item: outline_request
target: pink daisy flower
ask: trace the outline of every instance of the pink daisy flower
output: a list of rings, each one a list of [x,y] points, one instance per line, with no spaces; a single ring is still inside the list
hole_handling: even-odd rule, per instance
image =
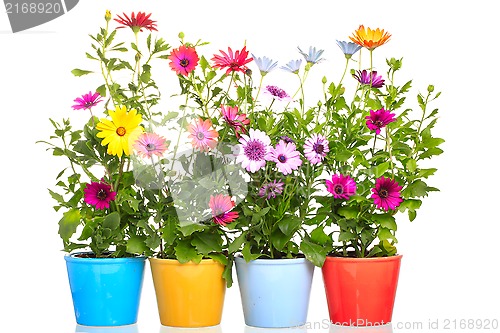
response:
[[[402,188],[396,181],[382,176],[376,180],[375,188],[371,188],[372,194],[371,198],[374,198],[374,202],[377,207],[386,211],[390,209],[393,210],[399,206],[402,201],[401,194],[400,192]]]
[[[327,191],[334,195],[332,196],[337,199],[345,199],[347,200],[356,193],[356,184],[354,180],[349,176],[345,176],[341,174],[333,174],[331,180],[326,180]]]
[[[133,146],[137,152],[137,154],[143,158],[150,158],[154,155],[161,157],[167,148],[166,140],[165,138],[154,133],[142,133],[135,142]]]
[[[233,128],[238,139],[240,137],[239,133],[246,133],[245,125],[246,126],[250,125],[250,121],[245,114],[238,114],[238,107],[236,106],[234,107],[221,105],[221,111],[222,115],[227,124]]]
[[[323,161],[326,155],[329,151],[328,141],[323,135],[317,134],[313,134],[312,137],[306,140],[304,146],[304,154],[311,164],[318,164]]]
[[[370,110],[370,115],[365,117],[367,119],[366,123],[367,127],[371,130],[375,130],[377,135],[381,133],[381,128],[385,127],[388,124],[396,121],[395,114],[383,108],[376,111]]]
[[[228,75],[232,72],[238,71],[244,73],[246,72],[248,68],[245,65],[253,60],[253,58],[247,58],[249,53],[246,49],[246,45],[241,51],[237,50],[234,54],[231,48],[228,48],[228,54],[221,50],[222,55],[215,55],[211,60],[215,63],[213,67],[222,69],[227,68],[226,73]]]
[[[72,107],[74,110],[89,109],[89,110],[100,102],[102,102],[102,98],[98,92],[95,92],[93,95],[92,92],[87,93],[89,94],[85,94],[80,97],[79,97],[74,100],[77,104],[73,105]]]
[[[302,163],[302,161],[294,143],[287,143],[281,139],[275,148],[271,148],[270,159],[271,160],[277,163],[277,169],[285,175],[290,174],[294,170],[298,169]]]
[[[178,75],[182,75],[186,76],[195,69],[198,64],[199,58],[196,52],[194,47],[186,47],[184,44],[177,49],[174,49],[168,57],[169,60],[171,61],[169,65],[170,65],[171,69],[175,71]]]
[[[236,162],[241,164],[246,170],[253,173],[259,170],[265,166],[266,162],[269,158],[269,154],[272,147],[270,146],[271,142],[269,136],[260,130],[250,129],[248,135],[243,134],[239,140],[238,150],[239,154],[236,158]]]
[[[212,212],[213,222],[220,225],[225,226],[229,223],[233,222],[233,221],[239,217],[238,212],[231,212],[235,205],[230,196],[226,196],[222,194],[217,194],[216,196],[210,195],[209,206]]]
[[[104,182],[90,182],[92,183],[87,183],[84,189],[84,201],[88,204],[96,207],[96,209],[102,210],[110,207],[109,202],[115,200],[116,196],[116,192],[111,191],[111,185]]]
[[[118,18],[113,20],[123,25],[117,27],[117,29],[121,28],[130,27],[136,34],[144,28],[150,31],[157,31],[156,26],[156,21],[150,20],[151,13],[147,14],[143,12],[138,12],[137,15],[133,11],[130,18],[124,12],[123,15],[124,17],[117,15]]]
[[[264,91],[264,95],[265,94],[276,100],[288,102],[289,101],[291,101],[291,97],[282,89],[276,86],[267,85]]]
[[[202,151],[207,151],[210,149],[214,149],[217,145],[217,139],[219,135],[217,131],[212,128],[212,123],[210,119],[205,120],[198,118],[194,124],[188,125],[187,129],[190,134],[189,137],[192,141],[192,146]]]
[[[282,193],[284,189],[284,183],[280,181],[274,180],[271,182],[269,182],[263,185],[259,190],[259,196],[263,198],[267,196],[267,199],[276,198],[276,196]]]

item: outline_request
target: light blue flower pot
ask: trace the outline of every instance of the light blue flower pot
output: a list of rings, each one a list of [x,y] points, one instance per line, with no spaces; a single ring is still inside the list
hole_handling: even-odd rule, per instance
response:
[[[81,258],[73,254],[65,256],[70,287],[73,300],[76,322],[81,325],[92,326],[117,326],[133,324],[137,322],[138,311],[143,281],[145,261],[146,257],[141,256],[128,258]]]
[[[300,326],[306,323],[311,288],[314,270],[314,265],[310,262],[303,258],[291,259],[259,259],[247,262],[241,257],[236,257],[235,262],[245,321],[246,325],[250,326],[268,328],[279,328]]]

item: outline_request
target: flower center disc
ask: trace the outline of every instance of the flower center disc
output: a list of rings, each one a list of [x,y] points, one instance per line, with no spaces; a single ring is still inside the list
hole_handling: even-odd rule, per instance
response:
[[[150,143],[148,143],[145,147],[147,151],[153,151],[157,148],[156,147],[154,144]]]
[[[248,142],[244,149],[244,153],[250,160],[259,161],[263,159],[265,153],[265,149],[263,144],[259,141],[257,140],[253,140],[255,141]]]
[[[116,130],[116,134],[120,136],[124,136],[126,133],[126,129],[123,127],[118,127]]]
[[[379,192],[379,196],[384,199],[388,197],[388,191],[385,189],[381,189]]]
[[[204,133],[200,132],[198,132],[196,136],[198,140],[203,140],[205,137]]]
[[[313,150],[318,154],[323,154],[324,152],[324,146],[322,144],[316,143],[313,146]]]
[[[183,67],[187,67],[189,64],[189,60],[187,59],[183,59],[178,63]]]
[[[285,163],[287,160],[286,156],[283,155],[279,155],[278,157],[278,161],[282,163]]]
[[[382,121],[380,120],[378,120],[373,123],[378,127],[383,127],[384,125]]]
[[[97,195],[96,195],[99,200],[105,200],[107,196],[107,194],[105,190],[101,189],[97,192]]]
[[[339,184],[336,184],[334,188],[334,192],[337,194],[343,194],[343,186]]]

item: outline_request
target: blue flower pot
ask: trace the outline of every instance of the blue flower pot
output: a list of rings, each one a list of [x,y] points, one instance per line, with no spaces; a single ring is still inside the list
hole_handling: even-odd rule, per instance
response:
[[[314,270],[314,265],[304,258],[290,259],[259,259],[247,262],[241,257],[236,257],[235,262],[245,321],[246,325],[250,326],[268,328],[279,328],[300,326],[306,323],[311,288]]]
[[[81,325],[92,326],[117,326],[135,324],[137,320],[139,304],[143,281],[144,269],[146,257],[141,256],[128,258],[78,258],[76,253],[65,256],[70,287],[73,300],[76,322]]]

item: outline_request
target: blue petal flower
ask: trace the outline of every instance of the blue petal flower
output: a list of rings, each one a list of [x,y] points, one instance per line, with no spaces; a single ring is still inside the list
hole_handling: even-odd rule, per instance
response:
[[[354,54],[361,49],[361,46],[357,44],[350,42],[336,40],[338,45],[341,49],[344,54],[349,58]]]
[[[300,60],[292,60],[288,62],[285,66],[281,66],[280,68],[295,74],[297,74],[300,68],[302,61],[302,59],[298,59]]]
[[[263,76],[273,70],[277,65],[277,61],[273,61],[272,59],[268,58],[265,56],[261,58],[262,57],[256,57],[253,53],[252,56],[259,69],[259,70]]]
[[[299,51],[303,56],[307,62],[313,64],[313,65],[320,62],[325,59],[320,58],[324,50],[317,50],[316,47],[309,46],[309,51],[307,54],[300,49],[300,47],[297,47]]]

